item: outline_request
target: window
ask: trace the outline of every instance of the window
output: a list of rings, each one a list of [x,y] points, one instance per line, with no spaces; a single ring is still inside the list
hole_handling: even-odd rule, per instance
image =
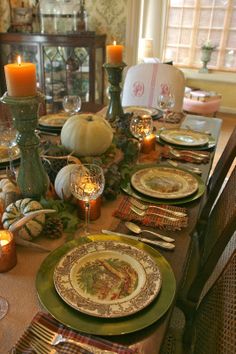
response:
[[[164,55],[163,61],[173,60],[175,64],[184,67],[192,67],[198,68],[202,66],[201,59],[201,46],[208,41],[217,47],[213,52],[208,66],[212,69],[221,70],[235,71],[236,67],[236,0],[170,0],[167,10],[167,17],[163,51]]]

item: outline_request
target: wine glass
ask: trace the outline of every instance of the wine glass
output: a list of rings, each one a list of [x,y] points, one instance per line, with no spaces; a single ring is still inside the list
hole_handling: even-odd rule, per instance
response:
[[[175,97],[174,95],[168,87],[164,89],[163,86],[162,86],[160,94],[157,99],[157,105],[159,109],[163,111],[163,124],[165,128],[165,124],[168,112],[170,110],[175,106]]]
[[[146,115],[133,115],[130,122],[130,130],[133,136],[137,138],[138,138],[139,144],[139,149],[138,162],[141,149],[141,146],[143,139],[151,134],[153,130],[153,121],[151,115],[150,115],[144,114]]]
[[[79,112],[81,108],[82,102],[80,96],[72,95],[68,95],[63,97],[63,107],[65,112],[66,112],[71,116]]]
[[[103,171],[101,167],[95,164],[82,164],[75,167],[75,169],[71,172],[70,179],[70,185],[72,194],[78,199],[85,202],[85,234],[89,234],[90,209],[90,201],[98,198],[102,193],[104,189],[105,184],[105,180]]]

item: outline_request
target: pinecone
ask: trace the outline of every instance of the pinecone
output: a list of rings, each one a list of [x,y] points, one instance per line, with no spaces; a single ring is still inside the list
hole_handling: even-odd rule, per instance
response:
[[[61,237],[63,232],[63,224],[62,220],[58,217],[51,217],[47,219],[43,230],[43,234],[48,238],[52,239],[56,239]]]

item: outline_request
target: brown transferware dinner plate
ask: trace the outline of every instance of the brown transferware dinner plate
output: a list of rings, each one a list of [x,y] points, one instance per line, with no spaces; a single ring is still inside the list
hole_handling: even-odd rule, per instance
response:
[[[136,190],[145,195],[157,198],[164,199],[176,199],[183,198],[187,196],[191,195],[197,191],[199,186],[198,181],[194,176],[186,171],[178,169],[166,167],[150,167],[148,168],[140,169],[133,174],[131,178],[131,184]]]
[[[151,303],[160,291],[161,285],[161,274],[158,266],[149,254],[144,251],[130,245],[109,240],[89,243],[73,249],[63,256],[56,267],[54,273],[54,282],[56,290],[62,299],[69,305],[79,311],[95,317],[112,318],[121,317],[133,314],[139,311]]]

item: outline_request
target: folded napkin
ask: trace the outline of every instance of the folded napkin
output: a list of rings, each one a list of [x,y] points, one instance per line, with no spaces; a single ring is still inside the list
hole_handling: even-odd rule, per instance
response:
[[[62,343],[55,346],[51,348],[53,348],[64,354],[69,353],[71,354],[82,353],[89,351],[96,353],[101,353],[105,352],[105,350],[120,354],[134,354],[139,352],[117,343],[116,343],[97,337],[90,335],[84,334],[68,328],[56,320],[50,315],[43,312],[38,312],[25,332],[18,341],[12,349],[10,353],[21,354],[31,354],[36,352],[30,347],[30,340],[29,343],[29,348],[27,348],[23,351],[18,348],[22,346],[23,336],[25,339],[33,323],[40,323],[51,330],[62,335],[63,337],[72,339],[78,341],[78,344],[84,347],[84,352],[82,348],[78,349],[75,344],[71,343]]]
[[[118,208],[113,215],[123,220],[128,221],[135,221],[143,225],[153,227],[157,227],[162,229],[175,230],[179,230],[187,226],[188,222],[188,217],[182,217],[175,221],[171,220],[164,216],[171,217],[178,219],[176,216],[162,210],[157,209],[150,206],[146,211],[144,216],[138,215],[130,209],[133,205],[130,201],[130,197],[125,196],[122,200]],[[185,212],[186,214],[186,208],[178,207],[170,205],[158,205],[158,206],[167,210]],[[158,215],[149,214],[150,212],[158,213]],[[142,202],[142,204],[149,205],[149,203]]]
[[[162,149],[161,154],[161,158],[171,159],[188,162],[199,164],[203,163],[205,164],[209,162],[210,158],[210,152],[193,150],[195,151],[193,152],[200,153],[201,155],[201,159],[199,158],[196,159],[194,154],[191,154],[191,150],[178,150],[179,157],[171,153],[171,148],[167,145],[165,145]]]

